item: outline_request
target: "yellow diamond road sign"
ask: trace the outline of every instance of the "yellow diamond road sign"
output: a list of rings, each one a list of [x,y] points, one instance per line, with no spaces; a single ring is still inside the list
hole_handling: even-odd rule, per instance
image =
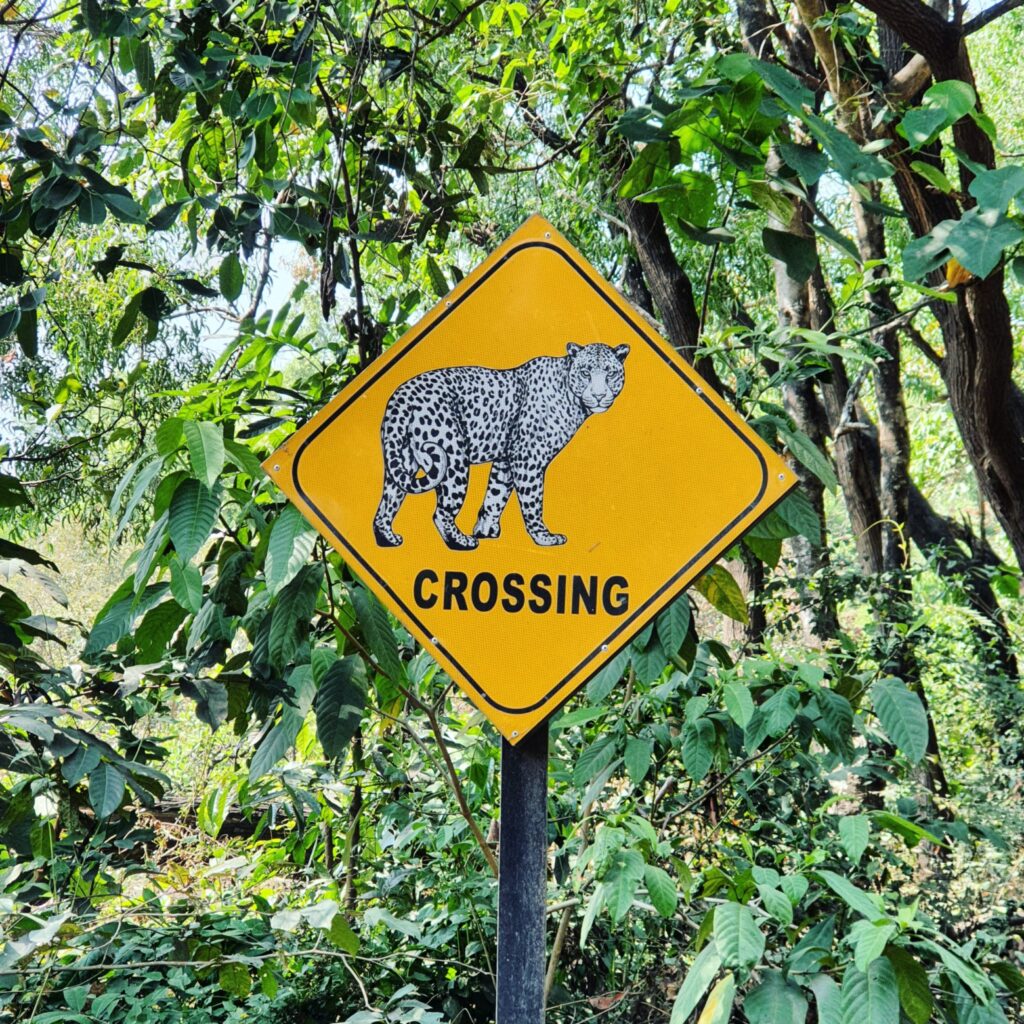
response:
[[[514,743],[563,703],[795,484],[792,472],[548,222],[534,215],[409,332],[355,379],[263,465],[267,472],[388,608],[403,622],[506,738]]]

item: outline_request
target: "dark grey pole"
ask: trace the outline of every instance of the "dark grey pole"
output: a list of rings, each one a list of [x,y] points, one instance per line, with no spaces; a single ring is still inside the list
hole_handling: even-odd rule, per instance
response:
[[[542,1024],[544,1014],[546,892],[547,874],[547,807],[548,723],[544,721],[514,746],[502,739],[497,960],[497,1024]]]

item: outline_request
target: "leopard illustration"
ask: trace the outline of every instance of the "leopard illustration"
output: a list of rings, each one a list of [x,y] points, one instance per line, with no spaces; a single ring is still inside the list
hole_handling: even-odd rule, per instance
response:
[[[436,369],[419,374],[399,386],[388,400],[381,427],[384,468],[383,492],[373,524],[378,546],[398,547],[403,539],[393,531],[393,521],[406,495],[437,490],[434,523],[446,545],[455,550],[474,550],[481,538],[498,538],[501,517],[513,489],[517,492],[526,528],[534,543],[543,546],[563,545],[567,537],[547,530],[543,517],[544,481],[547,468],[591,415],[608,411],[622,389],[628,345],[568,344],[565,357],[538,357],[511,369],[465,366]],[[470,465],[491,463],[486,494],[472,535],[464,534],[455,523],[466,499]]]

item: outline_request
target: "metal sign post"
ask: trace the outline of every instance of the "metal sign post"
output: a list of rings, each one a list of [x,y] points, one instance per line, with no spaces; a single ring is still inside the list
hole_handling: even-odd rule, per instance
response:
[[[546,720],[530,732],[515,746],[502,739],[497,967],[497,1024],[542,1024],[544,1013],[546,891],[547,875],[547,804],[548,726]]]

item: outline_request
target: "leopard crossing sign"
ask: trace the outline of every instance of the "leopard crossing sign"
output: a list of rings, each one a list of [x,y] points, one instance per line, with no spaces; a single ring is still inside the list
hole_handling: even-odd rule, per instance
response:
[[[381,600],[448,671],[468,697],[513,745],[561,705],[795,484],[792,472],[550,224],[535,215],[263,464],[268,473]]]

